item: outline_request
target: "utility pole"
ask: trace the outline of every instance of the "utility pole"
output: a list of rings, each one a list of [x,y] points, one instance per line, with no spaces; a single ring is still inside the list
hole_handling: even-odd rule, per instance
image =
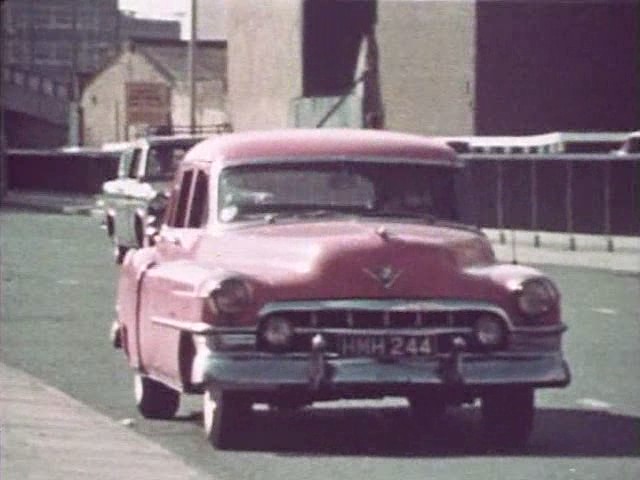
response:
[[[80,142],[80,90],[78,70],[79,70],[79,62],[78,53],[80,39],[78,25],[78,0],[73,0],[71,5],[72,11],[72,48],[71,71],[71,97],[69,105],[69,129],[68,140],[70,146],[79,146]]]
[[[189,119],[189,129],[191,134],[195,134],[196,124],[196,97],[197,93],[196,89],[195,66],[195,60],[197,36],[197,0],[191,0],[190,34],[188,49],[188,72],[190,116]]]
[[[3,200],[8,189],[8,181],[7,177],[8,173],[6,152],[7,146],[5,128],[5,112],[4,107],[0,104],[0,206],[3,202]],[[7,12],[11,7],[4,3],[3,2],[0,6],[2,29],[2,43],[0,46],[0,57],[4,65],[5,60],[7,40],[9,35],[7,31],[9,25],[5,24],[7,17]]]

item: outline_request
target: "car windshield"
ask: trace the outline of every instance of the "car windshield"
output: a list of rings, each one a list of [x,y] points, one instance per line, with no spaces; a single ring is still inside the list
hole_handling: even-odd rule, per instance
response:
[[[455,177],[457,169],[446,166],[340,160],[340,161],[258,164],[229,167],[222,171],[219,182],[219,220],[224,223],[248,220],[260,216],[342,215],[377,216],[407,218],[457,220]]]
[[[196,143],[195,139],[192,143],[152,145],[149,149],[145,178],[152,180],[172,180],[177,169],[179,164],[189,149]]]

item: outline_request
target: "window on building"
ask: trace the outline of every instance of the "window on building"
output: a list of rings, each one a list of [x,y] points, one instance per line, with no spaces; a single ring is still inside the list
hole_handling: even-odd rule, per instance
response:
[[[55,28],[66,29],[73,27],[73,16],[71,8],[62,6],[52,6],[50,19],[51,26]]]
[[[376,21],[376,1],[327,0],[309,0],[304,3],[303,83],[304,97],[339,95],[347,93],[353,84],[361,41],[365,33],[371,30]]]
[[[72,51],[72,47],[71,43],[67,42],[58,42],[55,47],[55,58],[58,62],[63,63],[70,63],[72,56],[73,52]]]
[[[50,6],[45,5],[41,4],[34,4],[34,8],[31,16],[31,20],[33,25],[35,29],[42,28],[48,28],[51,21],[52,12]]]
[[[55,44],[51,43],[39,42],[34,43],[34,57],[37,63],[50,63],[55,60]]]

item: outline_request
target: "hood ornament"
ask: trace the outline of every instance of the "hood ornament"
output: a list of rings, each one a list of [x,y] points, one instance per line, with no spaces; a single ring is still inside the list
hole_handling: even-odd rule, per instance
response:
[[[379,281],[385,289],[390,289],[403,272],[402,270],[394,270],[392,266],[386,265],[373,269],[363,268],[363,271],[375,280]]]

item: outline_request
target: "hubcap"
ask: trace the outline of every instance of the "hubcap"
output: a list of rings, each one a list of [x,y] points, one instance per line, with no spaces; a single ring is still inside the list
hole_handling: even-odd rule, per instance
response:
[[[212,431],[214,423],[214,419],[217,406],[216,402],[213,398],[209,389],[204,393],[203,400],[203,408],[204,426],[207,433],[209,433]]]

